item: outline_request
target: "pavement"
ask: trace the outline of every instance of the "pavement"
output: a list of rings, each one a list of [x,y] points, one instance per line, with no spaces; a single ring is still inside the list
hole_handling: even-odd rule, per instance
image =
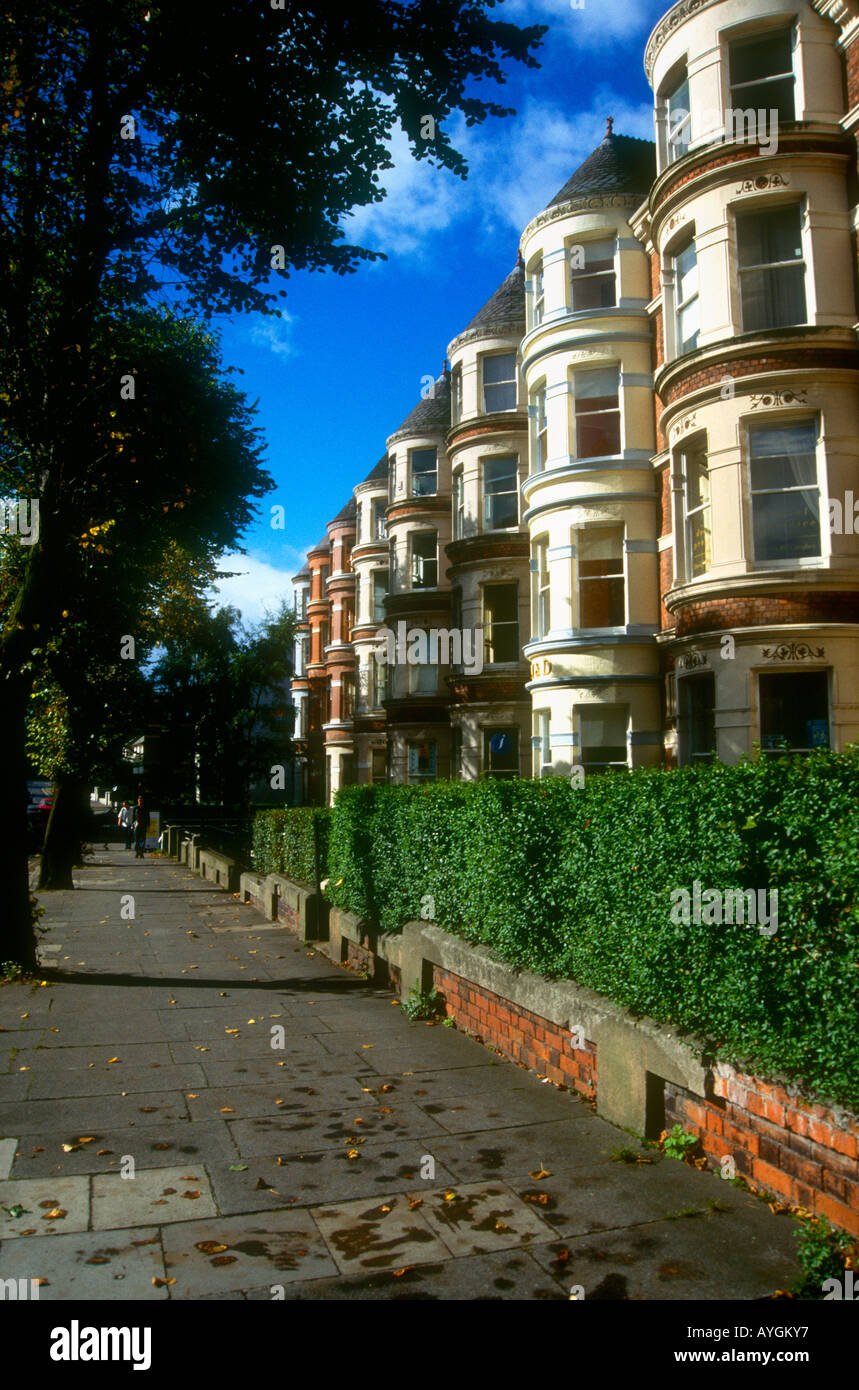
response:
[[[393,996],[331,962],[230,894],[151,854],[142,862],[119,846],[97,852],[76,877],[76,890],[41,894],[40,982],[0,985],[0,1279],[37,1280],[40,1300],[366,1299],[747,1300],[766,1298],[798,1277],[793,1222],[731,1183],[641,1147],[630,1135],[600,1119],[588,1102],[553,1087],[454,1028],[406,1020]],[[648,1161],[621,1161],[621,1147]]]

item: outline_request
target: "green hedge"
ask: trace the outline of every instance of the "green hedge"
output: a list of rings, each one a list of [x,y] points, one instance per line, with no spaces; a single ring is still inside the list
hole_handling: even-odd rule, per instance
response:
[[[314,822],[319,826],[321,871],[324,878],[331,813],[327,809],[308,807],[296,808],[277,808],[257,812],[254,818],[252,851],[254,870],[260,874],[277,873],[303,883],[315,883]]]
[[[757,1072],[801,1081],[817,1097],[856,1106],[859,1099],[859,1050],[856,1031],[859,979],[859,751],[837,754],[822,750],[805,759],[747,760],[732,768],[718,763],[692,769],[607,774],[576,788],[564,779],[344,788],[332,812],[328,869],[331,901],[395,931],[410,919],[428,916],[471,942],[487,944],[516,966],[576,980],[631,1009],[707,1037],[720,1057]],[[705,888],[778,889],[778,930],[771,937],[746,924],[673,923],[671,890],[691,887],[697,878]]]

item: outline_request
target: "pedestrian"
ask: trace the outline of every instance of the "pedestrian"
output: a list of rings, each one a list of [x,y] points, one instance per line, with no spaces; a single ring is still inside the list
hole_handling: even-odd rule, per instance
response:
[[[119,812],[117,823],[119,827],[125,834],[125,846],[126,850],[131,850],[134,837],[134,828],[133,813],[127,801],[123,801],[122,806]]]
[[[140,795],[134,812],[135,858],[144,858],[146,834],[148,819],[148,813],[144,804],[144,798]]]

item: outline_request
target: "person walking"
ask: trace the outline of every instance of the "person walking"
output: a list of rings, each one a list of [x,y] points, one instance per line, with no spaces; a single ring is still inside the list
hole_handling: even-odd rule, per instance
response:
[[[134,828],[133,813],[127,801],[123,801],[122,806],[119,812],[117,823],[120,829],[125,835],[125,846],[126,850],[130,850],[132,846],[134,838]]]
[[[148,819],[148,813],[144,804],[144,798],[139,796],[134,812],[135,858],[144,858],[146,834]]]

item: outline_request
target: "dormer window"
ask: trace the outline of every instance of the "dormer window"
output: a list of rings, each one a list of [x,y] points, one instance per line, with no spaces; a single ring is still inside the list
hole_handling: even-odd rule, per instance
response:
[[[792,53],[793,42],[791,29],[783,29],[744,39],[737,39],[729,44],[729,67],[730,103],[732,108],[768,112],[776,109],[780,120],[791,121],[795,120],[795,83]]]
[[[515,410],[517,402],[516,353],[505,353],[486,356],[482,358],[483,387],[483,405],[485,413],[495,413]]]
[[[616,305],[615,242],[613,238],[570,246],[571,303],[573,311],[584,311],[595,308],[610,307]]]

